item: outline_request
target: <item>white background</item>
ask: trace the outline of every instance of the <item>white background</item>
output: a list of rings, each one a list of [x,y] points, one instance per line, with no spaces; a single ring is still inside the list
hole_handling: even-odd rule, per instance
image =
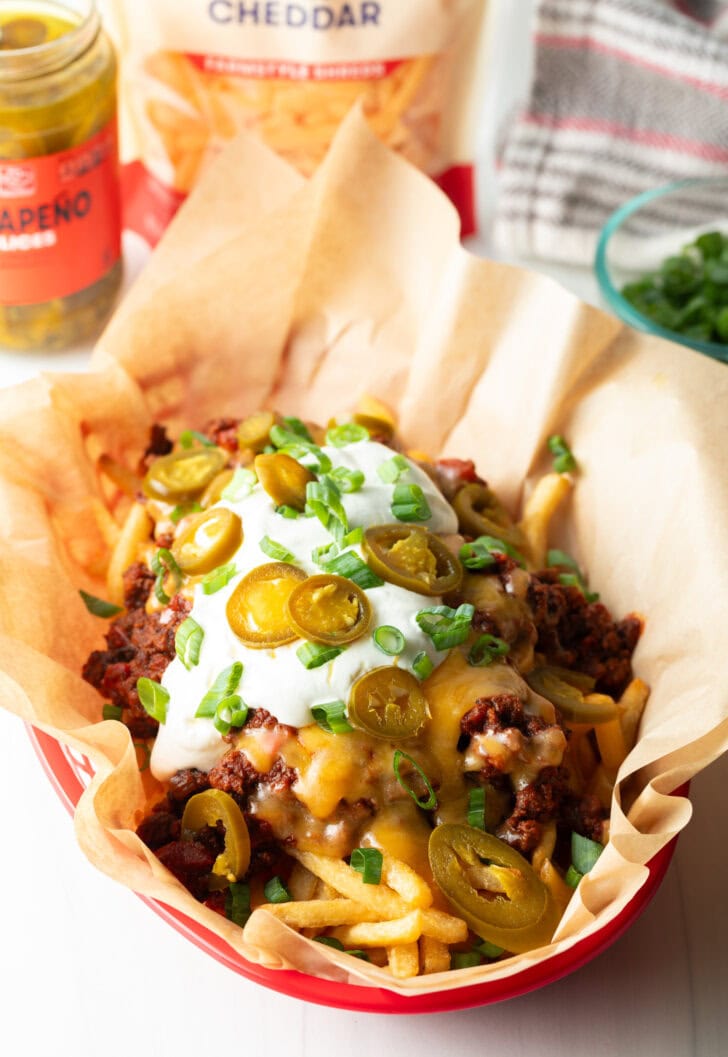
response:
[[[503,1004],[460,1013],[416,1017],[355,1014],[308,1005],[266,990],[225,969],[180,936],[132,894],[93,870],[76,847],[71,820],[40,768],[22,724],[0,712],[0,1053],[34,1057],[106,1057],[240,1054],[249,1057],[326,1057],[333,1053],[356,1057],[393,1053],[445,1057],[484,1053],[523,1057],[622,1057],[723,1057],[728,1051],[728,919],[727,906],[728,847],[725,817],[728,758],[719,761],[694,781],[691,795],[696,816],[680,840],[673,864],[652,905],[622,939],[588,966],[554,985]],[[495,190],[492,161],[493,143],[512,106],[526,90],[529,62],[528,23],[532,0],[493,0],[494,47],[479,150],[482,236],[470,245],[475,252],[488,252],[487,221]],[[84,369],[87,349],[50,357],[0,355],[0,385],[10,385],[40,368]],[[537,267],[557,276],[590,301],[596,298],[594,282],[586,271]],[[138,271],[145,254],[138,240],[126,242],[130,274]]]

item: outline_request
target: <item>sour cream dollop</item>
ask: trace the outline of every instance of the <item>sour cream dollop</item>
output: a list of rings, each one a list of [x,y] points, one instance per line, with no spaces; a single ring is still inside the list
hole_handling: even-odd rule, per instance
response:
[[[169,695],[166,721],[159,729],[151,759],[152,773],[160,780],[168,779],[181,768],[197,768],[206,772],[218,762],[228,747],[209,718],[195,718],[199,704],[219,674],[237,660],[243,663],[243,674],[237,691],[250,709],[264,708],[284,724],[299,727],[312,723],[311,707],[339,700],[346,702],[354,681],[371,669],[392,663],[410,669],[416,654],[424,650],[436,667],[447,655],[435,649],[430,638],[421,631],[415,619],[419,610],[441,604],[439,597],[425,596],[387,582],[365,592],[373,613],[369,631],[327,664],[307,671],[295,653],[302,640],[270,649],[250,649],[234,634],[225,614],[228,600],[244,575],[272,560],[259,545],[266,536],[294,555],[294,563],[311,576],[323,571],[312,559],[314,549],[334,542],[318,517],[287,518],[276,512],[274,501],[258,483],[246,495],[236,501],[224,500],[219,504],[235,512],[243,523],[243,542],[231,560],[237,572],[226,586],[210,596],[197,584],[190,615],[204,631],[199,663],[189,670],[175,657],[161,680]],[[323,447],[333,466],[363,473],[364,483],[359,491],[341,495],[351,530],[397,521],[392,511],[393,485],[382,480],[377,469],[393,457],[392,449],[367,439],[341,447]],[[449,534],[457,531],[457,516],[427,474],[409,459],[400,481],[421,487],[432,515],[423,524],[435,533]],[[400,629],[407,642],[402,655],[390,659],[375,644],[371,633],[382,624]],[[363,557],[360,545],[350,548]]]

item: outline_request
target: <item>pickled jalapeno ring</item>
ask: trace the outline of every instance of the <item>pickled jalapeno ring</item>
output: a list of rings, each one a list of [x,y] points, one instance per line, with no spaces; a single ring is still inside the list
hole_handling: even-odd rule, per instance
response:
[[[481,830],[462,824],[442,824],[434,829],[429,840],[428,852],[430,864],[436,883],[456,911],[480,937],[513,953],[522,953],[548,943],[560,916],[547,888],[527,861],[514,849],[494,836]]]
[[[213,506],[221,500],[223,491],[231,482],[235,472],[231,467],[224,470],[215,476],[199,498],[199,502],[202,508],[206,510]]]
[[[351,580],[333,574],[322,574],[309,577],[294,588],[287,601],[287,611],[290,623],[301,637],[313,642],[325,645],[341,645],[357,639],[368,630],[371,620],[371,607],[363,590]]]
[[[152,464],[143,481],[143,491],[148,497],[176,503],[180,501],[197,499],[224,467],[226,460],[225,454],[219,448],[210,447],[183,450],[174,452],[159,458]]]
[[[584,693],[584,676],[580,673],[571,673],[566,669],[545,666],[531,670],[525,677],[531,689],[553,703],[567,721],[574,723],[593,724],[606,723],[616,718],[618,711],[615,701],[607,695]]]
[[[207,573],[228,561],[241,545],[243,537],[241,518],[227,508],[217,507],[210,510],[190,516],[185,526],[172,546],[172,552],[180,569],[186,574],[195,575]]]
[[[294,565],[278,562],[273,562],[255,568],[242,579],[233,592],[226,606],[227,619],[233,631],[249,648],[272,648],[292,642],[299,637],[299,633],[293,626],[288,615],[287,604],[290,594],[299,583],[306,579],[306,573]]]
[[[261,452],[270,442],[269,434],[271,429],[276,423],[276,417],[272,411],[259,411],[252,414],[243,420],[237,430],[237,436],[238,444],[241,449],[249,449],[255,452]]]
[[[409,524],[394,523],[375,526],[366,530],[362,545],[370,567],[388,582],[423,595],[439,596],[456,589],[460,584],[463,573],[460,563],[438,536],[432,534],[426,528]]]
[[[250,866],[251,848],[249,833],[243,814],[234,799],[227,793],[219,789],[211,788],[192,796],[185,807],[181,823],[183,833],[197,834],[206,826],[216,827],[217,822],[222,822],[225,829],[225,848],[216,858],[212,871],[216,875],[224,877],[233,882],[244,876]]]
[[[457,515],[461,531],[471,536],[477,537],[485,535],[493,536],[510,544],[521,552],[527,549],[527,542],[521,530],[513,522],[510,516],[495,495],[487,485],[478,483],[468,483],[459,489],[452,500],[452,505]]]
[[[302,512],[306,504],[306,486],[311,482],[316,480],[315,476],[295,459],[283,453],[258,454],[255,459],[255,471],[263,488],[273,500],[275,506],[288,506]]]
[[[354,726],[376,737],[391,740],[399,740],[411,737],[421,729],[429,715],[427,700],[416,677],[407,670],[392,666],[383,666],[370,671],[356,681],[351,690],[348,705],[348,718]]]

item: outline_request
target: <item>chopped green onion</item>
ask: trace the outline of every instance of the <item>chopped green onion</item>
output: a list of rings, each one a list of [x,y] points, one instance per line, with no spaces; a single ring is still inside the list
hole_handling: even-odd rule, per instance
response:
[[[331,468],[331,460],[312,440],[306,430],[306,436],[289,429],[276,425],[270,431],[271,441],[279,451],[292,457],[317,473],[327,473]]]
[[[316,565],[323,567],[335,557],[338,552],[338,545],[334,542],[329,544],[318,546],[312,550],[311,559]]]
[[[573,888],[576,888],[580,882],[583,876],[573,865],[570,865],[564,879],[567,885]]]
[[[469,826],[482,830],[486,830],[485,821],[485,789],[482,787],[477,787],[470,790],[468,799],[467,822]]]
[[[175,587],[179,586],[182,580],[182,573],[174,557],[168,548],[160,548],[152,558],[150,563],[152,572],[156,575],[154,590],[157,600],[163,605],[169,604],[170,599],[164,588],[164,581],[167,575],[173,575],[175,582]]]
[[[580,592],[584,595],[585,599],[588,603],[593,603],[599,600],[599,593],[589,591],[586,586],[582,578],[579,574],[573,574],[561,573],[558,578],[560,583],[565,586],[570,586],[578,588]]]
[[[398,749],[394,751],[393,762],[393,768],[396,779],[400,785],[422,810],[431,810],[437,806],[437,799],[432,784],[421,767],[409,754]],[[419,775],[426,787],[428,794],[427,798],[423,800],[419,799],[416,792],[408,785],[400,773],[401,759],[407,760]]]
[[[103,720],[121,720],[123,711],[122,707],[108,703],[104,703],[102,710],[102,716]]]
[[[368,440],[370,436],[369,431],[363,426],[359,424],[351,422],[329,429],[326,434],[326,443],[334,447],[341,448],[354,443]]]
[[[87,609],[93,615],[104,618],[109,618],[123,611],[121,607],[101,599],[82,590],[79,590],[79,594]]]
[[[342,541],[342,548],[354,546],[362,542],[364,535],[364,530],[362,526],[357,526],[357,527],[348,532],[344,537]]]
[[[227,585],[230,581],[237,573],[237,569],[234,563],[228,563],[213,570],[202,579],[202,588],[205,595],[212,595]]]
[[[225,735],[234,727],[239,728],[245,724],[248,714],[248,707],[237,693],[222,699],[217,706],[213,720],[213,724],[220,734]]]
[[[486,940],[483,940],[475,945],[473,949],[476,950],[484,956],[490,959],[499,958],[504,952],[504,948],[501,947]]]
[[[199,664],[201,647],[204,636],[204,630],[193,618],[187,617],[178,628],[175,637],[175,653],[186,669],[190,670]]]
[[[331,471],[331,476],[343,493],[348,494],[359,491],[365,482],[365,476],[363,472],[359,470],[351,470],[345,467],[337,467]]]
[[[343,652],[343,647],[327,646],[310,642],[306,642],[296,650],[296,655],[301,663],[308,671],[319,667],[333,660]]]
[[[268,902],[274,904],[285,903],[291,901],[291,896],[279,877],[275,876],[267,882],[264,888],[264,894]]]
[[[416,615],[415,619],[421,630],[432,639],[434,647],[439,650],[445,650],[461,644],[467,639],[474,614],[474,606],[464,602],[456,610],[444,605],[420,610]]]
[[[414,672],[420,680],[425,680],[431,674],[434,669],[434,665],[428,654],[424,651],[419,651],[413,659],[412,668]]]
[[[221,672],[215,680],[212,686],[204,696],[195,713],[195,718],[215,718],[218,706],[222,701],[235,693],[239,685],[243,671],[243,663],[236,661]]]
[[[453,952],[451,959],[451,968],[455,970],[478,966],[482,963],[481,954],[475,949],[465,952]]]
[[[562,473],[577,470],[577,462],[567,443],[561,435],[553,435],[548,438],[548,447],[551,453],[554,457],[553,462],[553,469],[558,473]]]
[[[588,589],[585,579],[576,561],[569,554],[557,549],[547,551],[547,566],[552,567],[561,567],[573,570],[568,573],[560,573],[558,578],[560,583],[566,586],[573,586],[578,588],[584,596],[587,602],[592,603],[599,600],[599,594]]]
[[[135,748],[141,750],[143,754],[143,761],[137,765],[140,773],[143,772],[149,768],[151,757],[151,752],[146,742],[142,740],[134,740],[133,744]]]
[[[182,518],[194,513],[203,511],[200,502],[195,501],[175,506],[170,513],[170,519],[176,526]]]
[[[346,551],[327,563],[324,568],[327,573],[343,577],[352,581],[363,590],[382,586],[384,582],[355,551]]]
[[[376,646],[385,654],[389,656],[395,656],[401,654],[405,648],[406,642],[404,635],[396,627],[389,625],[383,625],[376,628],[373,634],[373,639]]]
[[[421,487],[416,484],[396,484],[394,490],[391,506],[392,514],[397,520],[405,522],[423,522],[430,519],[432,515],[428,502]]]
[[[220,494],[221,499],[231,502],[237,502],[250,495],[257,481],[257,476],[253,471],[238,466],[235,470],[232,478]]]
[[[293,416],[287,416],[282,419],[285,428],[297,436],[302,438],[308,442],[313,443],[313,439],[307,427],[301,419]]]
[[[383,462],[377,469],[378,476],[385,483],[392,484],[396,484],[405,473],[410,470],[410,463],[403,455],[398,454]]]
[[[140,702],[149,716],[163,725],[166,720],[167,708],[170,698],[169,692],[160,684],[146,677],[140,677],[137,681],[136,687]]]
[[[181,433],[179,439],[180,446],[184,449],[189,449],[193,447],[195,441],[205,447],[216,447],[215,442],[201,432],[188,429]]]
[[[571,842],[572,865],[582,874],[586,874],[591,870],[604,850],[601,844],[572,831]]]
[[[245,925],[251,913],[250,898],[250,888],[247,883],[239,882],[232,882],[226,892],[225,911],[226,917],[242,928]]]
[[[291,506],[285,504],[281,504],[275,508],[275,512],[285,518],[290,519],[296,519],[300,516],[300,512]]]
[[[497,658],[506,656],[510,649],[509,645],[505,640],[491,634],[484,634],[479,636],[468,652],[468,664],[475,667],[483,667],[488,666]]]
[[[311,707],[311,713],[314,720],[325,732],[333,734],[340,734],[349,732],[353,730],[346,717],[346,707],[343,701],[338,700]]]
[[[260,549],[267,555],[277,561],[288,563],[295,561],[295,557],[289,550],[266,535],[259,542]]]
[[[340,543],[349,530],[349,526],[346,512],[341,502],[341,493],[335,482],[329,477],[324,475],[317,481],[309,482],[306,487],[306,511],[317,517],[328,532]]]
[[[381,880],[383,857],[381,850],[374,848],[356,848],[351,852],[350,864],[353,869],[360,873],[364,884],[379,884]]]
[[[504,554],[510,557],[523,567],[525,566],[525,559],[512,545],[496,537],[485,535],[461,546],[459,553],[460,560],[465,567],[474,570],[493,567],[497,562],[497,555]]]

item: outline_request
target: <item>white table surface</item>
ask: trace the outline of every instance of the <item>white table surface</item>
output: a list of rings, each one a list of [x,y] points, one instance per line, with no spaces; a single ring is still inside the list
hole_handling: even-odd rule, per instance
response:
[[[344,1052],[349,1057],[370,1057],[374,1053],[415,1053],[422,1057],[460,1057],[464,1054],[507,1054],[511,1057],[623,1057],[721,1057],[728,1053],[728,919],[726,893],[728,848],[724,809],[728,779],[728,756],[695,779],[691,793],[695,817],[682,837],[667,877],[647,911],[616,944],[580,971],[542,990],[496,1006],[425,1017],[355,1014],[314,1006],[267,991],[225,969],[180,936],[133,895],[91,868],[75,844],[72,823],[41,769],[22,724],[0,712],[0,1022],[0,1054],[37,1057],[126,1057],[130,1054],[184,1057],[189,1054],[244,1054],[248,1057],[323,1057]],[[490,253],[486,219],[496,190],[491,157],[498,128],[528,82],[528,21],[532,0],[492,0],[498,45],[493,51],[491,91],[482,125],[480,192],[484,234],[469,244],[473,252]],[[0,353],[0,385],[10,385],[43,369],[84,370],[89,350],[79,349],[51,357]],[[587,300],[597,301],[595,284],[588,271],[533,265],[563,281]],[[145,247],[133,236],[125,242],[129,278],[138,272],[145,257]]]

